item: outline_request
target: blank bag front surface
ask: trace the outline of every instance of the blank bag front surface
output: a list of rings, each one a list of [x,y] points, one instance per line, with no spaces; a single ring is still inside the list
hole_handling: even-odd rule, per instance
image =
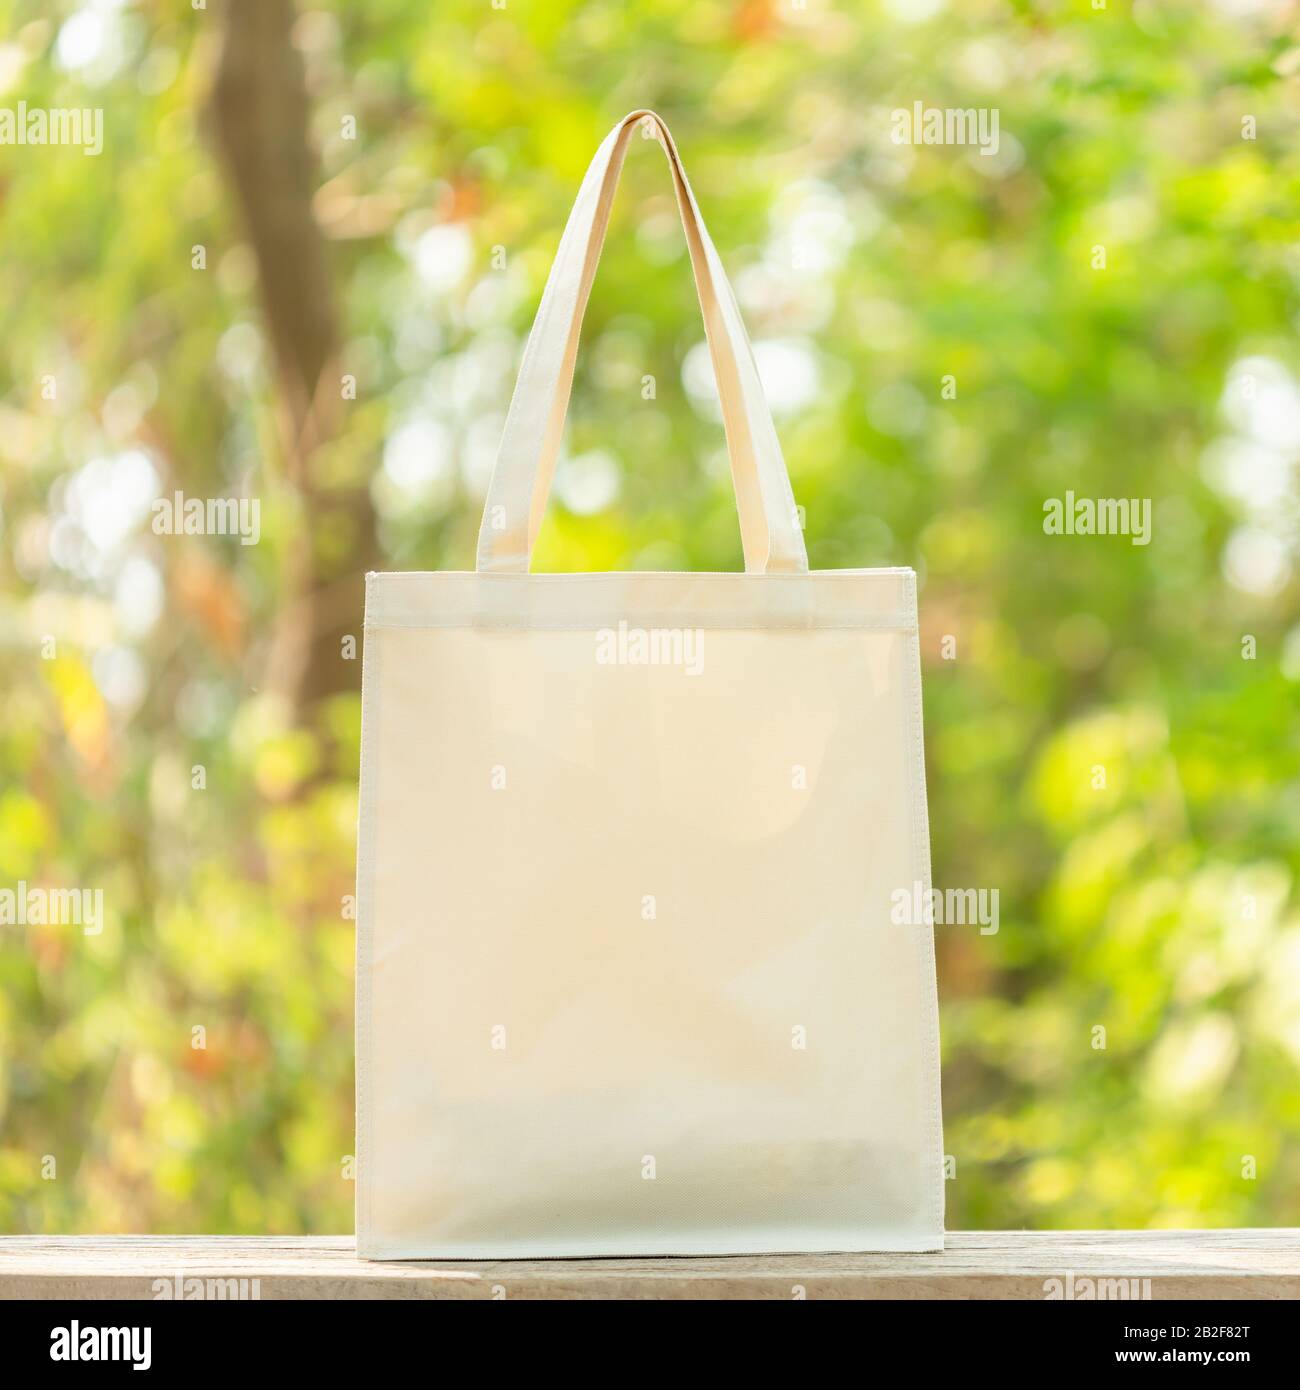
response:
[[[922,901],[930,883],[922,746],[915,578],[909,569],[807,573],[800,536],[783,529],[753,368],[721,270],[663,123],[640,111],[619,124],[599,152],[565,236],[577,268],[566,282],[564,242],[530,343],[511,415],[541,397],[543,417],[565,403],[573,366],[565,334],[580,318],[628,132],[652,124],[670,157],[714,350],[746,541],[745,574],[530,575],[526,570],[552,463],[546,429],[511,464],[509,424],[485,514],[476,573],[370,575],[367,589],[358,901],[358,1247],[369,1258],[494,1258],[941,1249],[943,1227],[938,1045],[932,930],[896,907]]]

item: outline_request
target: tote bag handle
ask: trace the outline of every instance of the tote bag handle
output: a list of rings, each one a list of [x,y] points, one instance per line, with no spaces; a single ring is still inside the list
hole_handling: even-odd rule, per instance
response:
[[[686,236],[719,394],[740,522],[746,572],[807,572],[807,556],[786,468],[737,303],[665,123],[653,112],[638,109],[622,119],[601,144],[586,173],[560,243],[525,350],[488,493],[479,535],[476,569],[480,572],[527,573],[552,481],[571,390],[580,330],[608,225],[617,184],[632,132],[640,125],[653,130],[667,155]]]

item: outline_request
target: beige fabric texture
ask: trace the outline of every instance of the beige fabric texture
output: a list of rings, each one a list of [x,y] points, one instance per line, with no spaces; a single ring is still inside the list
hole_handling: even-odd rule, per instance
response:
[[[371,574],[367,579],[358,878],[357,1023],[358,1251],[368,1258],[521,1258],[942,1249],[943,1191],[937,1012],[932,928],[893,921],[896,895],[930,889],[915,576],[905,569],[810,572],[785,469],[735,302],[665,126],[653,113],[633,112],[604,141],[582,186],[528,345],[485,510],[476,573]],[[668,153],[713,351],[742,526],[746,572],[534,575],[527,571],[563,427],[580,323],[627,141],[636,129],[654,133]]]

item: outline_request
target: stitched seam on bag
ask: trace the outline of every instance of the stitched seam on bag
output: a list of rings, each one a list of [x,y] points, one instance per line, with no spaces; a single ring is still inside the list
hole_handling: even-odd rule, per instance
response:
[[[527,583],[582,582],[664,579],[685,581],[716,580],[759,582],[769,584],[805,585],[812,581],[830,580],[841,581],[878,577],[902,577],[916,574],[910,567],[896,567],[765,574],[739,571],[590,571],[567,573],[518,573],[487,571],[373,571],[371,576],[385,582],[397,580],[451,580]]]
[[[921,943],[923,1000],[922,1005],[922,1031],[926,1054],[931,1173],[931,1207],[934,1229],[943,1231],[944,1184],[940,1074],[940,1054],[937,1009],[937,969],[933,927],[924,932]],[[924,756],[922,678],[919,627],[908,642],[912,687],[910,705],[912,724],[912,793],[914,805],[914,832],[927,892],[932,888],[932,866]],[[908,582],[913,611],[919,613],[914,575]]]
[[[428,630],[549,631],[595,632],[634,616],[638,624],[653,626],[682,626],[705,630],[818,632],[823,631],[877,631],[915,635],[918,629],[905,620],[891,617],[873,621],[866,618],[850,622],[809,621],[793,616],[787,621],[770,615],[748,619],[701,617],[688,612],[629,615],[624,612],[606,617],[553,621],[520,616],[499,618],[458,616],[411,621],[383,618],[365,625],[364,632],[376,632],[388,629]]]
[[[920,1028],[926,1078],[926,1106],[930,1173],[928,1179],[932,1225],[937,1233],[943,1233],[944,1182],[940,1077],[940,1054],[937,1009],[937,966],[932,928],[922,931],[916,953],[924,998],[920,1001]],[[910,752],[909,798],[911,802],[914,868],[920,872],[927,901],[932,884],[932,874],[925,779],[919,621],[914,575],[907,584],[913,613],[918,617],[905,645],[905,656]]]
[[[374,1150],[371,1128],[373,1113],[371,1078],[372,1028],[373,896],[377,796],[376,792],[378,739],[378,648],[363,638],[361,772],[359,791],[360,808],[358,836],[356,990],[356,1039],[355,1076],[357,1117],[356,1128],[358,1198],[357,1229],[358,1244],[371,1242],[373,1235],[371,1172]],[[366,600],[369,607],[371,589],[368,581]]]

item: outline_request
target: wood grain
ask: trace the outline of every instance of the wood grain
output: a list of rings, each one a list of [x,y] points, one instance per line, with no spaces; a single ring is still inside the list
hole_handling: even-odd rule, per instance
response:
[[[273,1299],[790,1299],[802,1296],[812,1299],[1045,1299],[1050,1289],[1086,1298],[1096,1280],[1141,1281],[1103,1289],[1106,1297],[1300,1299],[1300,1229],[1263,1230],[1111,1232],[956,1232],[943,1253],[469,1262],[370,1262],[357,1260],[352,1237],[17,1236],[0,1238],[0,1299],[59,1298],[145,1300],[168,1295]]]

